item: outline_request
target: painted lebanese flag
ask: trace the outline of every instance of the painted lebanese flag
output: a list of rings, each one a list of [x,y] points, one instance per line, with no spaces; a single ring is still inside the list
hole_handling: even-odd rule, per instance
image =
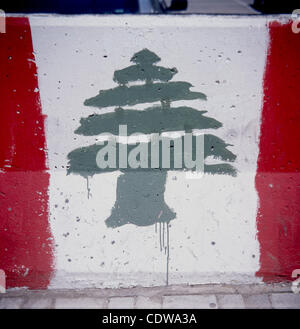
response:
[[[212,21],[205,17],[71,17],[7,17],[6,34],[0,34],[1,143],[0,148],[0,268],[6,272],[8,287],[26,287],[37,289],[52,287],[74,288],[96,286],[164,285],[167,263],[169,283],[246,282],[290,280],[293,269],[300,268],[300,156],[299,76],[300,38],[292,32],[290,22],[266,22],[265,18],[216,18]],[[169,236],[154,225],[144,226],[128,224],[113,228],[106,225],[105,221],[110,215],[118,196],[117,181],[121,175],[118,171],[94,176],[87,181],[79,175],[67,175],[68,154],[75,149],[95,143],[97,136],[87,136],[75,134],[81,119],[93,114],[112,112],[113,108],[101,109],[84,105],[84,101],[98,94],[99,90],[115,89],[116,85],[112,78],[115,71],[129,66],[131,57],[145,47],[161,57],[161,67],[177,67],[178,72],[172,81],[188,81],[194,86],[192,90],[203,92],[207,97],[206,103],[198,100],[177,101],[178,106],[188,106],[207,111],[207,115],[223,124],[213,134],[230,144],[227,148],[237,156],[233,164],[237,171],[237,176],[207,174],[199,180],[190,180],[180,171],[168,171],[164,195],[165,202],[176,216],[165,229]],[[168,253],[161,252],[162,240],[168,239]],[[143,110],[144,104],[135,108]]]

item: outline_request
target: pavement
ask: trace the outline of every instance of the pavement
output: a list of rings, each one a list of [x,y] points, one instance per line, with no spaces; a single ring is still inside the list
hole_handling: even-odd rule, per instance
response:
[[[215,284],[195,285],[191,286],[185,285],[179,285],[160,287],[146,288],[142,287],[109,289],[60,290],[49,290],[37,291],[22,289],[10,289],[5,293],[0,295],[0,309],[83,309],[87,308],[104,309],[203,309],[300,309],[300,294],[293,294],[290,283],[282,284],[262,284],[240,285],[219,285]]]

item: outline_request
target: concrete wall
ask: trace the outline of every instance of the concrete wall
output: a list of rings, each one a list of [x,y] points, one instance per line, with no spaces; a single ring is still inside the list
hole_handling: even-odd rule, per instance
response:
[[[50,288],[110,287],[143,285],[147,286],[184,283],[237,283],[288,280],[294,268],[300,267],[299,215],[299,157],[297,153],[300,137],[295,125],[299,124],[299,103],[295,96],[299,90],[299,67],[300,43],[299,35],[294,34],[287,19],[255,17],[155,16],[83,16],[79,17],[41,16],[29,16],[29,18],[7,18],[7,34],[0,34],[1,76],[0,89],[4,90],[1,114],[4,127],[1,144],[0,195],[2,203],[0,217],[0,267],[6,271],[9,287]],[[102,108],[84,105],[84,101],[97,95],[99,91],[119,87],[113,79],[114,72],[134,64],[129,59],[144,48],[161,57],[158,66],[178,69],[171,81],[183,81],[191,84],[190,92],[202,92],[208,100],[188,99],[171,102],[173,107],[187,106],[205,112],[205,116],[217,120],[220,124],[219,129],[207,128],[199,132],[214,135],[229,145],[223,147],[234,155],[230,164],[236,174],[226,174],[226,170],[218,172],[207,172],[199,179],[188,177],[184,171],[168,170],[162,198],[174,218],[163,223],[158,219],[154,225],[138,225],[139,218],[133,218],[132,223],[110,227],[106,222],[118,202],[132,191],[117,188],[122,174],[119,170],[86,176],[70,171],[68,156],[72,150],[86,147],[99,141],[96,135],[86,136],[75,133],[82,119],[94,114],[114,112],[115,105]],[[143,111],[154,104],[145,103],[134,105],[119,104],[124,108]],[[158,211],[150,200],[144,208],[146,213]],[[223,162],[211,155],[205,159],[207,165]],[[151,179],[145,185],[145,190],[152,192]],[[127,209],[128,216],[137,216],[134,210]],[[128,85],[142,84],[141,80]]]

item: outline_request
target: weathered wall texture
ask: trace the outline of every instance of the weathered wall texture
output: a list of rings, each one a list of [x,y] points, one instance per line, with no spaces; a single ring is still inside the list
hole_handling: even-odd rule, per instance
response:
[[[0,34],[1,109],[0,180],[0,267],[7,272],[9,287],[52,288],[108,287],[141,285],[146,286],[185,283],[232,282],[237,283],[288,280],[293,269],[300,267],[299,160],[299,102],[295,95],[299,92],[300,36],[293,33],[288,22],[269,22],[265,18],[245,17],[127,17],[45,17],[31,16],[27,18],[8,18],[7,34]],[[101,172],[95,169],[94,144],[101,140],[100,132],[115,132],[119,123],[127,124],[129,132],[176,134],[192,130],[205,134],[205,174],[196,180],[181,170],[146,171],[136,170],[118,170]]]

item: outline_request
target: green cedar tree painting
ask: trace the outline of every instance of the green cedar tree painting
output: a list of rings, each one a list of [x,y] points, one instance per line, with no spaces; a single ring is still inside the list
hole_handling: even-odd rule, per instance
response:
[[[192,132],[192,130],[217,129],[222,126],[221,122],[204,115],[207,111],[202,111],[186,106],[174,107],[170,106],[173,101],[186,100],[206,100],[206,94],[190,91],[191,83],[181,81],[170,81],[177,72],[177,68],[167,68],[156,65],[161,59],[147,48],[135,53],[131,60],[134,64],[123,69],[115,71],[113,79],[118,85],[114,88],[100,91],[96,96],[85,100],[84,105],[98,109],[109,107],[116,107],[113,112],[98,114],[93,114],[80,120],[80,125],[74,133],[86,136],[96,136],[104,132],[119,135],[119,125],[127,125],[127,135],[138,132],[148,134],[176,131]],[[111,215],[105,221],[107,226],[114,228],[130,223],[139,226],[146,226],[156,224],[167,224],[176,217],[176,213],[165,203],[164,196],[166,180],[168,170],[187,170],[187,168],[176,169],[172,160],[169,168],[163,168],[160,161],[158,168],[140,168],[108,168],[102,169],[97,166],[96,160],[97,152],[107,144],[101,145],[95,144],[86,147],[82,147],[74,150],[68,154],[69,165],[68,174],[78,174],[86,178],[109,171],[120,170],[121,174],[117,182],[117,196],[115,204],[111,211]],[[228,144],[218,137],[211,134],[204,134],[204,158],[212,157],[223,162],[215,164],[204,164],[204,172],[211,174],[225,174],[235,176],[236,172],[235,168],[227,162],[233,162],[237,156],[227,149]],[[159,104],[141,110],[124,108],[122,107],[155,102]],[[120,144],[116,142],[117,165]],[[128,155],[136,145],[128,144]],[[192,153],[196,152],[194,139]],[[152,159],[149,155],[149,164]],[[171,140],[170,148],[173,145]]]

